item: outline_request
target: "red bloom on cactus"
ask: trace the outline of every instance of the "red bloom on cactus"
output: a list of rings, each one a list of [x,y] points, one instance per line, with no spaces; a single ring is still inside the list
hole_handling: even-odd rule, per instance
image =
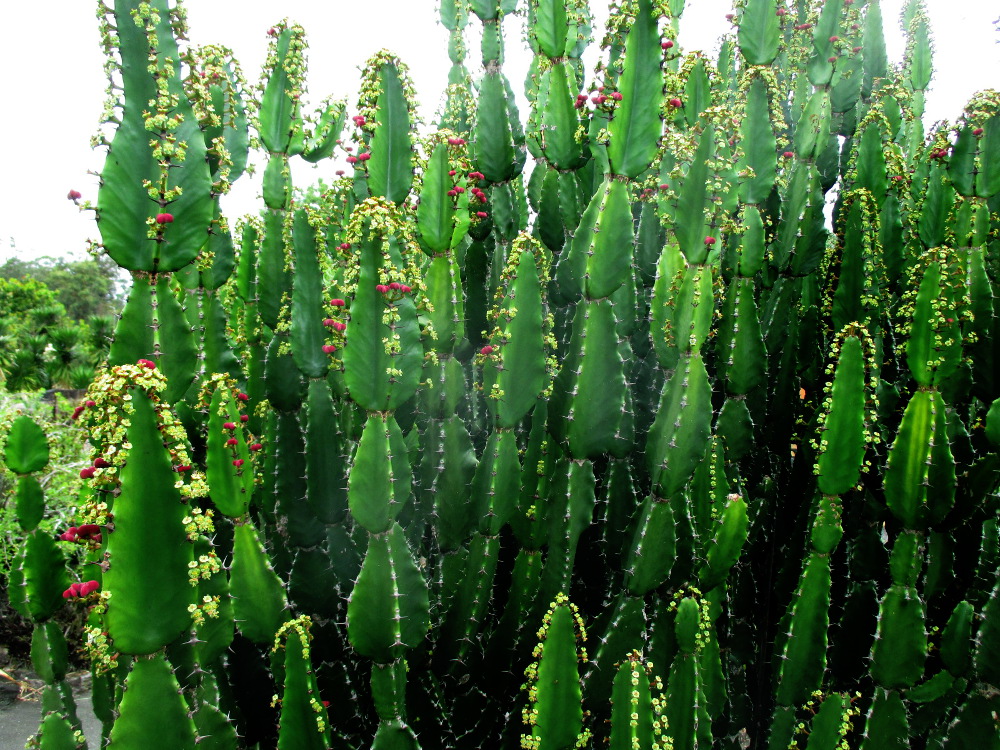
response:
[[[356,156],[351,155],[346,158],[346,161],[350,164],[354,165],[353,164],[357,163],[358,159]]]
[[[787,9],[783,7],[779,7],[776,11],[776,15],[779,16],[783,16],[787,14]]]
[[[449,189],[446,194],[450,197],[453,197],[457,195],[457,191],[453,189]]]
[[[92,400],[88,400],[84,403],[86,407],[92,407],[96,406],[96,402]]]
[[[95,468],[106,468],[112,465],[102,457],[98,457],[93,464]]]
[[[232,463],[235,467],[239,468],[244,464],[244,460],[242,459],[237,459],[232,462]]]
[[[70,190],[67,195],[68,199],[75,202],[82,198],[82,194],[76,190]]]
[[[343,307],[345,304],[345,300],[337,298],[339,299],[331,299],[330,304],[335,307]]]
[[[679,108],[683,106],[681,99],[674,97],[676,98],[671,98],[668,102],[670,106],[675,108]]]
[[[276,37],[278,34],[277,30],[273,27],[272,27],[267,31],[267,35],[271,37]]]
[[[63,592],[62,596],[67,599],[74,598],[80,598],[88,596],[99,589],[100,585],[97,581],[90,581],[83,583],[73,583],[68,589]]]
[[[708,246],[713,246],[716,242],[716,238],[715,238],[711,236],[707,236],[706,238],[705,236],[704,244]]]
[[[192,467],[189,465],[180,465],[176,467],[176,471],[179,473],[185,473],[191,470]]]
[[[620,101],[623,99],[623,95],[619,92],[615,92],[611,94],[611,98],[616,101]]]
[[[136,363],[148,369],[152,370],[156,369],[156,364],[148,359],[141,359]]]
[[[412,291],[411,287],[410,286],[401,284],[399,290],[401,293],[406,294]]]
[[[352,118],[353,122],[359,127],[360,127],[366,124],[366,120],[364,116],[357,115]]]
[[[832,43],[835,43],[839,41],[839,36],[831,36],[828,41]]]
[[[77,535],[82,538],[98,536],[100,535],[100,527],[95,524],[84,524],[79,527],[76,530]]]
[[[91,580],[81,584],[79,588],[80,594],[81,597],[85,597],[101,588],[99,582],[95,580]]]
[[[338,348],[334,345],[327,344],[322,346],[322,351],[327,354],[333,354]]]
[[[249,450],[252,451],[257,451],[261,450],[263,446],[262,445],[261,443],[254,443],[249,446]]]
[[[248,394],[241,392],[237,394],[237,399],[245,402],[249,400],[249,398]]]
[[[387,287],[391,290],[398,291],[400,288],[400,284],[397,282],[391,282]]]
[[[485,179],[484,175],[481,172],[475,171],[469,173],[469,177],[474,179],[481,180]]]
[[[228,446],[233,446],[237,445],[238,441],[234,438],[229,438],[231,439],[227,439],[225,445]]]
[[[232,422],[225,422],[223,426],[223,430],[231,431],[236,429],[236,424]]]
[[[834,63],[836,62],[838,58],[835,56],[831,56],[828,58],[828,62],[830,63]]]
[[[493,353],[494,347],[490,345],[486,345],[481,348],[480,353],[483,355],[489,355]]]
[[[83,411],[85,407],[83,406],[77,406],[74,410],[71,415],[71,420],[77,420]]]
[[[375,287],[377,291],[383,294],[387,293],[389,290],[389,286],[380,284]]]
[[[361,161],[366,161],[370,159],[371,158],[371,154],[367,152],[358,155],[358,159]]]
[[[163,225],[163,224],[172,223],[174,219],[173,215],[169,213],[161,213],[156,215],[155,219],[156,223]]]
[[[483,211],[479,211],[475,213],[477,217],[483,219],[487,218],[489,215],[487,212]]]
[[[331,325],[335,330],[339,332],[343,332],[346,328],[346,324],[342,322],[336,321]]]
[[[94,477],[96,470],[93,466],[82,469],[80,472],[80,477],[83,479],[89,479]]]
[[[244,414],[240,416],[240,418],[241,422],[245,423],[249,421],[249,416],[245,414]]]
[[[972,132],[973,135],[977,137],[982,135],[984,131],[982,127],[976,127]]]
[[[59,537],[60,540],[72,542],[77,541],[78,537],[78,528],[72,525],[68,530],[62,533]]]
[[[794,152],[790,151],[785,151],[782,156],[787,159],[787,158],[791,158],[794,157]]]
[[[671,40],[666,40],[662,42],[661,43],[661,48],[665,50],[670,49],[674,46],[674,42]]]

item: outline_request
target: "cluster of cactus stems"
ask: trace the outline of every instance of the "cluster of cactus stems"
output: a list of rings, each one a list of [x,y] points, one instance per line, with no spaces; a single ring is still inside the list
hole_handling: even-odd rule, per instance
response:
[[[580,60],[595,35],[587,0],[441,0],[451,68],[436,130],[421,129],[405,64],[384,50],[366,63],[357,104],[326,100],[312,115],[305,109],[306,43],[300,26],[275,24],[259,88],[248,86],[227,49],[182,49],[184,13],[166,0],[118,0],[99,8],[111,80],[105,162],[95,208],[105,251],[134,277],[109,358],[78,411],[95,459],[83,474],[78,525],[64,534],[86,561],[82,580],[71,586],[57,542],[31,532],[11,581],[15,604],[36,622],[37,668],[49,683],[39,747],[79,747],[72,699],[61,686],[66,650],[48,620],[64,597],[87,609],[95,708],[112,749],[195,748],[673,748],[960,748],[1000,744],[1000,609],[995,325],[1000,223],[1000,93],[978,93],[955,123],[926,128],[922,116],[932,69],[930,31],[922,0],[909,0],[901,18],[908,42],[901,66],[887,62],[879,0],[739,0],[717,61],[681,49],[676,36],[684,0],[614,1],[592,78]],[[21,421],[7,440],[6,465],[19,474],[18,510],[26,531],[38,522],[43,438]],[[266,150],[262,213],[231,228],[218,199],[246,168],[251,146]],[[521,15],[534,59],[524,88],[530,108],[523,125],[504,66],[503,19]],[[289,163],[340,155],[352,165],[316,203],[294,201]],[[465,29],[482,23],[481,73],[466,68]]]

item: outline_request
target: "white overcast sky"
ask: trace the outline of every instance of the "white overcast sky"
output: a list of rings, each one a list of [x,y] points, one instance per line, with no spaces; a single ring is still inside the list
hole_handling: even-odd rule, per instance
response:
[[[0,16],[7,31],[0,47],[0,149],[0,264],[15,250],[22,259],[45,255],[84,255],[87,238],[100,238],[90,213],[80,213],[65,197],[71,188],[96,201],[96,178],[87,170],[99,170],[104,151],[92,151],[88,142],[96,130],[105,93],[94,3],[90,0],[50,0],[44,3],[4,1]],[[281,0],[186,0],[192,44],[218,43],[232,48],[250,82],[256,81],[267,47],[266,30],[284,16],[304,25],[309,41],[309,101],[314,104],[328,94],[356,101],[360,65],[375,51],[387,47],[410,66],[424,121],[432,120],[445,85],[448,66],[446,31],[438,25],[435,0]],[[994,23],[1000,15],[998,0],[926,0],[935,39],[935,73],[927,103],[929,120],[956,119],[974,91],[1000,87],[1000,33]],[[733,0],[690,0],[681,24],[680,43],[684,50],[714,51],[718,37],[729,27],[725,18]],[[516,89],[522,88],[528,57],[518,54],[521,19],[509,18],[507,32],[508,60],[504,68]],[[259,185],[243,177],[223,208],[231,218],[256,209]],[[898,62],[903,52],[897,21],[902,0],[882,0],[890,58]],[[478,20],[473,19],[467,32],[470,71],[478,74]],[[328,161],[315,170],[298,170],[295,176],[298,185],[333,173],[339,166]],[[587,59],[592,70],[595,42]],[[604,0],[592,0],[591,7],[605,6]]]

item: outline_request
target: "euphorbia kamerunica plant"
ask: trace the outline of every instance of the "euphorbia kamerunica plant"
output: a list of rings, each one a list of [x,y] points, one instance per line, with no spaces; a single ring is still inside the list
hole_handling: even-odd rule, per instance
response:
[[[80,538],[101,590],[86,596],[96,704],[111,748],[531,748],[947,748],[996,743],[1000,664],[998,445],[994,340],[1000,221],[1000,93],[978,93],[955,122],[925,129],[922,113],[932,70],[930,32],[922,1],[906,3],[904,63],[887,62],[879,0],[740,0],[717,60],[683,52],[677,36],[682,0],[612,2],[595,72],[580,61],[595,31],[586,0],[441,0],[452,70],[436,128],[420,125],[405,64],[384,50],[367,61],[356,105],[328,100],[309,114],[303,29],[276,23],[260,84],[248,87],[226,49],[178,49],[185,18],[168,0],[121,0],[101,9],[114,88],[108,118],[114,126],[95,208],[105,249],[134,279],[109,358],[80,413],[95,459],[81,490]],[[245,168],[251,143],[267,152],[261,214],[230,225],[217,200]],[[532,54],[524,121],[504,69],[504,18],[518,13]],[[296,200],[289,165],[344,154],[350,166],[318,200]],[[38,539],[24,553],[22,606],[34,608],[37,574],[56,575]],[[481,73],[466,68],[465,28],[481,24]]]

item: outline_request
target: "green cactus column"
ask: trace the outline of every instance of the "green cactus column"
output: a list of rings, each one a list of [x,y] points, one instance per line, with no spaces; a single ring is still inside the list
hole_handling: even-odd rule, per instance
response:
[[[207,493],[204,475],[193,469],[185,432],[163,399],[168,381],[152,362],[144,361],[137,365],[116,366],[97,379],[88,393],[93,404],[89,418],[95,433],[92,439],[98,455],[86,476],[91,498],[82,515],[103,529],[101,596],[92,614],[99,615],[100,625],[89,628],[95,656],[111,668],[121,661],[124,693],[109,741],[127,747],[194,747],[195,728],[163,649],[187,634],[195,621],[220,616],[214,602],[196,599],[199,582],[219,573],[221,561],[208,546],[196,560],[193,541],[213,528],[210,514],[189,515],[188,502]],[[163,701],[162,715],[169,728],[143,719],[150,701]]]
[[[15,514],[19,527],[27,535],[23,546],[14,559],[8,578],[10,603],[18,613],[32,622],[31,655],[32,667],[45,683],[42,693],[42,718],[38,731],[28,742],[34,746],[73,750],[86,749],[71,689],[65,681],[68,665],[68,646],[60,626],[51,619],[67,599],[72,605],[93,603],[100,585],[98,581],[77,582],[70,584],[65,555],[51,537],[38,528],[45,511],[44,491],[36,475],[49,465],[50,449],[46,434],[30,417],[22,415],[13,420],[4,438],[3,462],[7,469],[16,474]],[[63,533],[60,538],[86,544],[99,534],[96,527],[87,527],[81,537],[76,528]]]
[[[578,662],[586,658],[586,648],[582,645],[587,639],[583,622],[576,607],[561,593],[552,603],[543,620],[539,633],[540,642],[534,652],[535,662],[526,669],[527,682],[523,688],[528,691],[528,705],[523,712],[523,720],[529,732],[522,736],[521,746],[535,750],[555,749],[564,750],[585,746],[591,735],[583,726],[584,719]]]
[[[823,683],[826,670],[831,586],[831,557],[844,533],[841,519],[844,511],[841,497],[853,489],[861,477],[867,444],[873,437],[870,432],[871,408],[874,399],[870,371],[873,365],[870,339],[858,324],[849,324],[836,339],[830,356],[837,361],[824,397],[828,406],[819,426],[817,446],[819,457],[816,466],[818,496],[815,502],[810,539],[811,550],[803,568],[798,586],[783,619],[784,632],[780,633],[777,642],[781,667],[775,696],[778,705],[770,739],[770,747],[782,747],[790,740],[795,721],[795,707],[805,703]]]
[[[447,614],[439,646],[442,655],[459,662],[465,658],[484,618],[498,558],[500,531],[514,515],[521,469],[515,428],[532,409],[549,382],[549,372],[545,292],[550,261],[547,251],[534,239],[523,233],[514,240],[489,317],[494,327],[476,360],[482,367],[482,386],[493,427],[471,483],[470,501],[465,508],[466,520],[465,533],[472,532],[464,562],[445,568],[444,591],[454,592],[454,602],[444,602]]]
[[[415,394],[421,373],[422,347],[415,303],[423,300],[421,274],[414,264],[419,251],[393,203],[374,197],[360,204],[352,215],[347,240],[354,250],[344,289],[350,298],[347,336],[342,354],[345,382],[350,398],[369,414],[349,474],[348,499],[352,519],[369,533],[368,548],[348,604],[348,636],[356,652],[372,660],[372,692],[380,720],[374,747],[401,742],[416,748],[416,737],[406,723],[404,690],[407,650],[420,645],[428,629],[428,590],[397,518],[410,499],[412,472],[403,436],[392,412]],[[380,679],[387,668],[396,676],[387,681]]]

